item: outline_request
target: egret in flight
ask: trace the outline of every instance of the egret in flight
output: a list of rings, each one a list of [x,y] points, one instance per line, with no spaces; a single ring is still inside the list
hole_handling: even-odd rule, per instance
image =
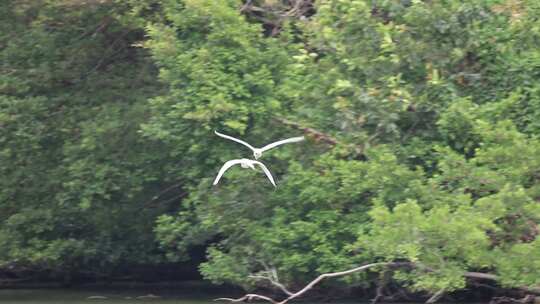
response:
[[[215,134],[221,137],[234,141],[243,145],[249,148],[253,151],[253,154],[255,159],[259,159],[262,155],[262,153],[266,151],[276,147],[283,144],[303,141],[305,139],[304,136],[296,137],[294,137],[282,140],[269,144],[261,148],[256,148],[245,142],[239,139],[215,131]]]
[[[218,183],[222,176],[225,172],[227,170],[231,167],[238,164],[243,168],[250,168],[254,170],[256,170],[254,165],[259,165],[263,170],[266,175],[274,187],[276,187],[276,185],[273,178],[271,173],[264,164],[258,161],[247,159],[243,158],[245,159],[238,159],[227,161],[221,168],[213,183],[214,186]]]

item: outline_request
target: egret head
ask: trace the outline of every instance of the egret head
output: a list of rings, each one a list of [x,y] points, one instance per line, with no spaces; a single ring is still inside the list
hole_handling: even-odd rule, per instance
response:
[[[258,150],[255,150],[254,153],[254,157],[257,161],[262,155],[262,152]]]

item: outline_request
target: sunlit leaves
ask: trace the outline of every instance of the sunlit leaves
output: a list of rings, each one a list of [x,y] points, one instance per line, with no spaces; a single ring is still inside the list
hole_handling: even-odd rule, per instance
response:
[[[520,24],[527,21],[533,28],[536,21],[523,13],[529,6],[504,5],[500,9],[485,1],[328,1],[317,1],[315,14],[300,21],[288,20],[278,38],[264,36],[259,23],[244,19],[232,2],[185,1],[180,5],[165,5],[170,24],[149,26],[150,39],[147,43],[161,69],[162,80],[170,87],[167,94],[152,100],[153,119],[143,126],[143,135],[168,142],[174,155],[182,156],[182,175],[193,179],[195,185],[184,210],[177,217],[163,216],[156,229],[164,247],[176,249],[179,257],[185,252],[184,246],[219,237],[202,267],[204,275],[216,282],[232,282],[247,288],[257,283],[245,276],[273,266],[284,282],[294,284],[322,273],[376,260],[407,260],[425,267],[396,273],[395,279],[415,290],[448,291],[465,288],[465,271],[482,270],[502,275],[519,268],[509,257],[519,242],[533,243],[538,223],[536,198],[540,197],[537,172],[538,148],[533,117],[537,107],[535,85],[528,79],[526,89],[520,88],[520,78],[513,72],[524,68],[533,80],[533,72],[524,62],[534,63],[537,51],[530,41],[519,46],[527,59],[518,56],[512,37],[520,34]],[[285,116],[303,126],[315,128],[339,141],[333,149],[316,140],[274,151],[268,159],[277,175],[278,189],[271,193],[250,173],[233,171],[218,189],[208,190],[212,167],[242,152],[211,137],[212,128],[224,128],[253,142],[291,131],[273,120],[273,116]],[[521,282],[535,283],[529,277]]]

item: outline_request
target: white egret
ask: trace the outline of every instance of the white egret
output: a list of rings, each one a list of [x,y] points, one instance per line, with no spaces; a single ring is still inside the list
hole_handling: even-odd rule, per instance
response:
[[[243,168],[250,168],[254,170],[255,170],[255,166],[253,165],[259,165],[263,170],[266,175],[275,188],[277,186],[276,185],[273,178],[271,173],[264,164],[258,161],[247,159],[243,158],[245,159],[238,159],[227,161],[221,168],[212,185],[216,185],[218,183],[222,176],[225,172],[227,170],[231,167],[238,164]]]
[[[261,148],[256,148],[252,146],[246,142],[228,135],[223,134],[216,131],[214,131],[216,135],[236,142],[244,145],[252,150],[255,159],[259,159],[262,155],[263,152],[271,149],[283,144],[290,143],[292,143],[302,141],[305,139],[304,136],[290,138],[278,141],[267,145]]]

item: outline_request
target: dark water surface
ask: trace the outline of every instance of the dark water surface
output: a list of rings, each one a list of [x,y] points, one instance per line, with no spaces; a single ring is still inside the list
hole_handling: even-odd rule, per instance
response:
[[[0,289],[0,303],[35,304],[50,304],[54,303],[65,304],[89,304],[93,303],[126,304],[143,304],[147,303],[160,304],[168,303],[187,304],[204,304],[217,303],[212,301],[220,295],[206,295],[196,290],[189,291],[175,290],[168,290],[145,288],[129,288],[127,289]],[[88,297],[107,297],[102,299]]]
[[[178,288],[174,287],[166,288],[155,288],[144,286],[139,287],[109,288],[60,289],[56,288],[52,289],[0,289],[0,304],[10,303],[19,304],[50,304],[54,303],[63,304],[90,304],[94,303],[105,304],[170,304],[174,303],[179,304],[231,304],[227,302],[214,302],[213,300],[220,297],[232,297],[241,295],[238,290],[209,290],[195,286],[185,286]],[[329,304],[360,304],[360,302],[354,301],[333,301]],[[292,303],[311,304],[315,304],[312,302],[293,301]],[[93,299],[88,297],[107,297],[104,299]],[[149,297],[147,295],[155,295],[155,298]],[[472,302],[466,304],[482,304]],[[256,303],[266,303],[264,302],[253,302]]]

